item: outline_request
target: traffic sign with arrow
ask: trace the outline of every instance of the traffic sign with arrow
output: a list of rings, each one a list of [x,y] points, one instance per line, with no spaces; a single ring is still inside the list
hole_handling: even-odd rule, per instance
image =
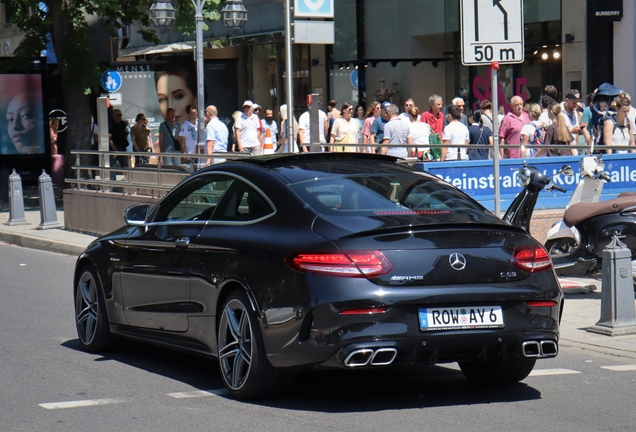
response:
[[[461,0],[461,8],[462,64],[467,65],[486,65],[493,62],[506,63],[520,63],[524,61],[523,0]]]

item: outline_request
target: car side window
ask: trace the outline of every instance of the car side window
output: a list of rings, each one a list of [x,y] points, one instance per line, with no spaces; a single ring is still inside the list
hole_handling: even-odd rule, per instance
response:
[[[206,221],[210,220],[223,196],[234,181],[232,177],[216,174],[202,175],[193,179],[188,183],[182,186],[165,200],[162,204],[156,216],[153,221],[156,222]]]
[[[235,180],[233,184],[228,189],[212,219],[216,221],[250,221],[259,219],[268,215],[272,214],[274,210],[266,198],[259,192],[251,186],[239,180]]]

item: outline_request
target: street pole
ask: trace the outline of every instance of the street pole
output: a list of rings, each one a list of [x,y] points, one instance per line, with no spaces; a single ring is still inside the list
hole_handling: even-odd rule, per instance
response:
[[[494,176],[494,210],[497,217],[501,216],[500,203],[500,184],[499,180],[500,176],[499,155],[498,115],[498,75],[499,65],[496,61],[491,64],[492,113],[493,133],[493,154]]]
[[[286,89],[287,119],[287,141],[290,152],[296,152],[296,148],[294,146],[294,119],[293,96],[293,84],[292,77],[293,71],[292,58],[292,24],[293,10],[291,4],[291,0],[285,0],[285,52],[286,74],[286,79],[285,83]]]
[[[196,38],[195,50],[196,50],[197,96],[198,130],[198,136],[196,153],[205,153],[205,133],[204,110],[204,79],[203,56],[203,18],[202,11],[206,0],[192,0],[195,10]],[[199,168],[199,164],[200,158],[197,158],[195,164],[193,160],[195,170]]]

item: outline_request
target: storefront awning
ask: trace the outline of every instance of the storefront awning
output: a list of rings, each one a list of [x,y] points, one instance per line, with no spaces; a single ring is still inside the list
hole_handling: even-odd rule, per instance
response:
[[[167,54],[194,51],[195,41],[187,41],[185,42],[178,42],[166,44],[143,47],[134,47],[120,50],[119,55],[121,57],[128,57],[148,55]]]

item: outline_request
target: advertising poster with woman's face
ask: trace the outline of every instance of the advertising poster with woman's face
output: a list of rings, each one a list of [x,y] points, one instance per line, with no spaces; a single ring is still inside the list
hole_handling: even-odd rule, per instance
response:
[[[168,108],[173,108],[175,111],[175,119],[180,125],[189,118],[185,108],[189,105],[197,106],[197,85],[195,65],[193,61],[184,60],[168,63],[155,72],[155,76],[157,97],[157,101],[163,117],[166,118]]]
[[[148,120],[148,128],[152,131],[152,135],[154,141],[154,135],[158,130],[163,118],[156,101],[155,76],[155,72],[145,70],[141,71],[120,71],[122,82],[121,88],[116,93],[120,93],[122,102],[121,106],[112,106],[122,111],[122,120],[132,127],[138,114],[143,113]]]
[[[185,106],[197,104],[197,87],[195,63],[190,59],[183,58],[177,61],[158,65],[141,65],[117,66],[122,78],[121,88],[116,92],[121,94],[122,105],[114,107],[122,110],[123,118],[130,126],[134,125],[136,116],[142,112],[148,120],[147,126],[151,131],[151,136],[155,144],[158,139],[157,135],[161,123],[166,120],[168,113],[168,108],[173,108],[175,112],[175,120],[181,124],[188,119]],[[159,150],[155,146],[155,152]]]
[[[15,154],[45,154],[45,134],[43,114],[42,81],[41,74],[0,74],[0,154],[6,155]]]

